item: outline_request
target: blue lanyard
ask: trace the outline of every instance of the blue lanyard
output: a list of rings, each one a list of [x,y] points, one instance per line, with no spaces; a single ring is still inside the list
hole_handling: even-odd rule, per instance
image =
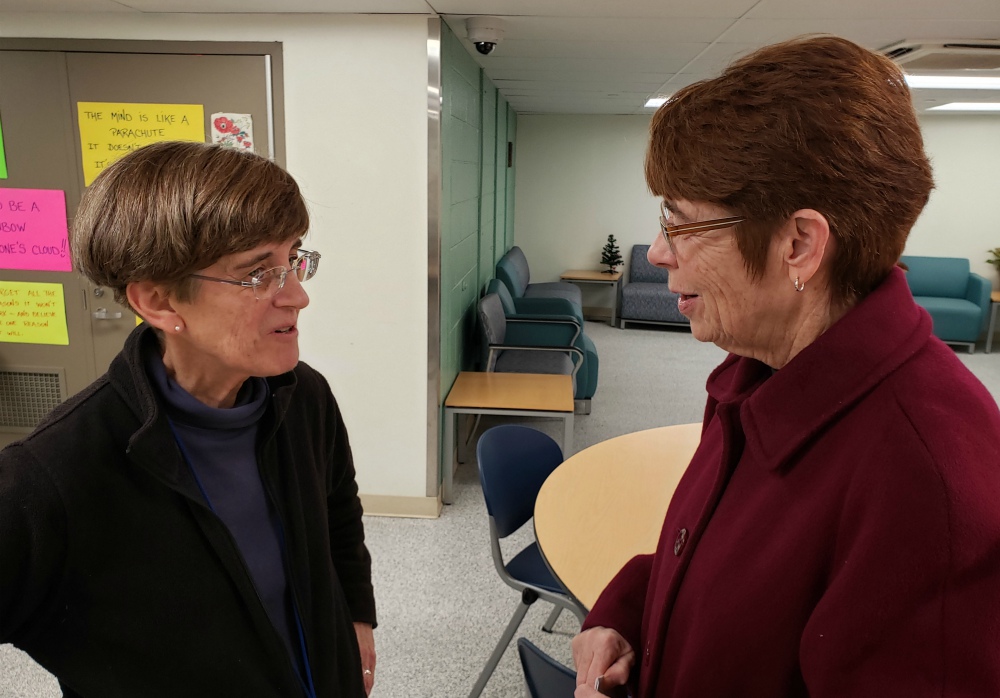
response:
[[[317,698],[305,641],[303,627],[294,594],[291,594],[293,614],[303,663],[305,679],[296,670],[296,676],[307,698]],[[182,456],[194,478],[199,490],[212,513],[221,521],[190,457],[183,441],[177,432],[173,421],[168,416],[168,422]],[[283,561],[287,561],[287,551],[283,524],[278,516],[279,545]]]

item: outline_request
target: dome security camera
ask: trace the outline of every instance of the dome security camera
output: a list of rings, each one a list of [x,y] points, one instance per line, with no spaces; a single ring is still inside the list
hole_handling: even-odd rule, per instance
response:
[[[504,36],[504,22],[501,18],[489,16],[474,16],[466,19],[467,37],[481,55],[490,55]]]

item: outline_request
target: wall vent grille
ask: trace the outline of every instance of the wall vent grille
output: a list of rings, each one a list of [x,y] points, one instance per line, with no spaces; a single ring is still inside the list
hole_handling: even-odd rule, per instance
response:
[[[63,376],[61,371],[52,372],[35,369],[33,370],[0,370],[0,429],[23,431],[28,431],[38,424],[42,419],[64,399]]]

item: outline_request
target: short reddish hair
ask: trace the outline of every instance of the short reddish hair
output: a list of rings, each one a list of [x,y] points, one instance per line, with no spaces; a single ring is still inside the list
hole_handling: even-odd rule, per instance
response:
[[[653,116],[645,177],[654,196],[716,203],[749,220],[736,228],[737,243],[751,274],[757,279],[764,271],[768,246],[776,228],[797,210],[811,207],[827,217],[836,243],[832,269],[832,301],[851,303],[866,295],[885,278],[902,253],[907,236],[928,199],[934,182],[910,94],[900,69],[887,58],[839,37],[804,37],[765,47],[731,64],[720,77],[689,85],[672,96]]]

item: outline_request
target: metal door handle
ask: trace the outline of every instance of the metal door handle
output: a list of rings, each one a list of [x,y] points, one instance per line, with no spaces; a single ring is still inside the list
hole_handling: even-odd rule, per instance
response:
[[[123,316],[121,312],[109,313],[106,308],[99,308],[94,312],[92,314],[93,318],[97,320],[108,320],[119,319]]]

